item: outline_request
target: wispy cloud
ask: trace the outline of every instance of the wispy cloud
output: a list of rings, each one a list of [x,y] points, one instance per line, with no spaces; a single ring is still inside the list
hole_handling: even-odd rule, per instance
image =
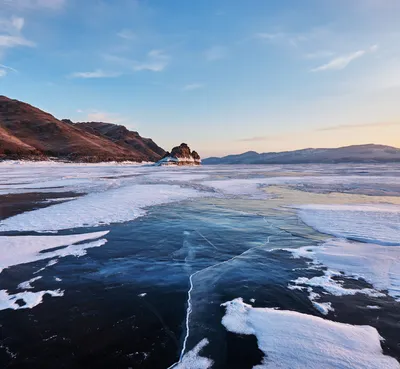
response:
[[[0,64],[0,68],[4,70],[7,70],[17,73],[19,72],[15,69],[9,66],[3,65],[5,64]]]
[[[119,123],[120,123],[126,120],[123,118],[118,114],[111,113],[103,111],[95,110],[90,110],[87,114],[87,120],[90,121],[102,122]],[[85,111],[80,110],[81,114]]]
[[[5,8],[7,7],[19,10],[32,9],[43,9],[58,10],[64,7],[68,0],[3,0]]]
[[[4,69],[0,69],[0,78],[1,78],[7,75],[7,71]]]
[[[140,71],[146,71],[161,72],[166,68],[169,63],[170,57],[162,50],[155,49],[149,52],[145,61],[141,62],[133,61],[133,70],[137,72]]]
[[[334,52],[326,50],[319,50],[321,51],[317,51],[305,54],[304,57],[307,59],[319,59],[328,58],[334,56],[335,54]]]
[[[191,84],[186,85],[181,89],[184,91],[191,91],[201,89],[205,87],[205,84],[201,83],[193,83]]]
[[[124,29],[117,33],[117,36],[123,39],[128,40],[133,40],[137,38],[137,35],[132,31],[128,29]]]
[[[342,56],[335,58],[329,62],[313,69],[310,71],[315,72],[317,72],[329,70],[341,70],[345,68],[353,61],[362,57],[368,53],[372,53],[377,51],[378,49],[378,45],[374,45],[369,48],[370,49],[364,50],[360,50],[347,55]]]
[[[271,41],[279,39],[285,37],[285,34],[283,33],[273,33],[259,32],[261,33],[256,33],[254,36],[255,38],[263,40]]]
[[[21,36],[5,35],[0,35],[0,47],[9,48],[20,46],[34,47],[36,44],[32,42]]]
[[[334,131],[339,130],[356,129],[375,128],[393,126],[400,126],[400,122],[380,122],[376,123],[356,124],[348,124],[331,126],[319,128],[314,131]]]
[[[36,46],[35,43],[25,38],[22,34],[22,32],[25,22],[24,18],[18,17],[13,17],[9,18],[0,18],[0,51],[8,48],[21,47],[32,47]]]
[[[228,52],[228,50],[226,47],[222,46],[213,46],[205,51],[205,57],[207,61],[214,61],[218,60],[223,59],[227,56]]]
[[[110,78],[117,77],[121,74],[120,73],[112,72],[106,72],[100,69],[96,69],[98,70],[87,72],[75,72],[69,75],[70,78],[95,79],[98,78]]]
[[[242,142],[252,142],[267,141],[272,139],[276,139],[276,136],[256,136],[254,137],[238,139],[237,141]]]
[[[271,43],[276,43],[289,44],[297,48],[299,44],[308,40],[309,38],[307,35],[299,33],[300,34],[292,33],[277,32],[275,33],[264,32],[261,32],[254,34],[253,38],[257,39]]]

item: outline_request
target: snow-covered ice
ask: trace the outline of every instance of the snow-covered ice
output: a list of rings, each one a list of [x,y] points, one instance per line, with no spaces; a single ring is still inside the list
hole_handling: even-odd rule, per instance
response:
[[[72,201],[53,205],[49,207],[36,210],[20,214],[6,219],[0,223],[0,231],[51,231],[82,227],[96,226],[113,223],[128,222],[146,214],[145,208],[147,207],[204,196],[204,193],[191,188],[186,188],[175,185],[142,185],[138,184],[109,190],[104,192],[92,193]]]
[[[324,272],[324,276],[311,278],[299,278],[295,283],[322,287],[330,293],[336,295],[362,293],[375,295],[377,294],[369,289],[357,290],[343,288],[339,282],[331,278],[335,276],[341,276],[340,272],[342,272],[347,276],[357,278],[361,278],[368,282],[376,289],[380,291],[387,291],[390,296],[400,300],[400,246],[387,246],[349,241],[341,239],[333,239],[328,241],[321,246],[305,247],[297,249],[286,249],[296,257],[302,257],[310,259],[317,265],[325,266],[329,269]]]
[[[375,328],[368,326],[355,326],[326,320],[321,318],[292,311],[284,311],[268,308],[255,308],[245,303],[239,298],[223,304],[226,308],[226,313],[222,320],[222,324],[230,331],[238,334],[255,335],[260,349],[266,356],[262,364],[257,366],[253,369],[315,369],[377,369],[400,369],[400,364],[393,358],[383,355],[381,345],[381,337]]]
[[[38,280],[42,278],[42,276],[37,276],[39,277],[35,277],[27,281],[20,283],[18,286],[19,289],[33,289],[32,283],[33,283]]]
[[[366,205],[306,205],[297,207],[299,215],[303,222],[321,232],[338,237],[385,245],[396,245],[400,246],[400,206],[396,205],[382,204],[368,204]]]
[[[50,290],[35,292],[30,292],[26,291],[15,294],[8,294],[7,290],[0,290],[0,310],[11,309],[15,310],[22,309],[31,309],[36,306],[43,302],[43,298],[46,294],[52,297],[59,297],[63,296],[64,292],[60,290]],[[18,304],[17,301],[23,301],[23,304]]]
[[[69,255],[80,256],[85,254],[87,248],[102,246],[106,241],[104,238],[97,241],[75,245],[80,242],[98,239],[106,235],[108,231],[102,232],[95,232],[83,234],[63,236],[0,236],[0,272],[4,269],[15,265],[29,263],[34,261],[58,257],[64,257]],[[61,247],[65,245],[65,248],[45,252],[43,251]]]
[[[189,351],[183,356],[181,361],[174,366],[171,366],[175,369],[206,369],[212,367],[213,361],[208,358],[200,356],[200,352],[204,347],[208,345],[209,341],[207,339],[203,339],[191,350]]]

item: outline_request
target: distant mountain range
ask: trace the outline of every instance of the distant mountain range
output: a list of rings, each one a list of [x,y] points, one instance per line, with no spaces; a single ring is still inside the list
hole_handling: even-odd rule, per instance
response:
[[[96,122],[74,123],[68,119],[60,120],[49,114],[28,104],[2,96],[0,96],[0,160],[11,159],[44,160],[50,157],[63,160],[89,162],[114,161],[133,161],[137,162],[150,161],[154,162],[159,160],[167,153],[150,139],[141,137],[137,132],[129,131],[126,127],[109,123]]]
[[[364,145],[356,145],[337,148],[329,148],[309,149],[281,152],[259,153],[252,151],[237,155],[231,155],[219,158],[213,157],[203,159],[202,163],[210,165],[219,164],[294,164],[317,163],[372,163],[395,162],[400,162],[400,149],[390,146],[370,144]]]

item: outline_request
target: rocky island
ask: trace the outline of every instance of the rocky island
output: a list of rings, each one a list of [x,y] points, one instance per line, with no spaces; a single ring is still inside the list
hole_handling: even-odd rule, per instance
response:
[[[196,151],[191,151],[190,147],[185,143],[180,144],[182,145],[177,146],[172,149],[171,153],[167,152],[161,160],[156,163],[156,165],[164,166],[165,165],[201,165],[201,159],[199,155]]]

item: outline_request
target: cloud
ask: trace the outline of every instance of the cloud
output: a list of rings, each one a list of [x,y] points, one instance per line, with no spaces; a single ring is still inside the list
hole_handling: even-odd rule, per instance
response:
[[[7,75],[7,71],[4,69],[0,69],[0,78],[1,78]]]
[[[69,75],[70,78],[78,78],[87,79],[106,78],[110,78],[117,77],[121,74],[120,73],[110,72],[106,72],[100,69],[96,69],[95,71],[89,72],[75,72]]]
[[[307,59],[319,59],[331,57],[335,54],[334,52],[326,50],[319,50],[321,51],[317,51],[309,53],[304,56]]]
[[[13,72],[17,73],[19,72],[15,69],[9,66],[8,66],[1,64],[0,63],[0,68],[6,71],[8,70]]]
[[[24,23],[24,18],[18,17],[12,17],[11,22],[12,25],[18,32],[22,31],[25,21]]]
[[[333,131],[340,130],[355,129],[376,128],[382,127],[395,126],[400,125],[400,122],[379,122],[381,123],[376,123],[356,124],[348,124],[331,126],[315,129],[315,131]]]
[[[21,33],[25,23],[24,18],[18,17],[11,17],[10,19],[6,18],[0,18],[0,50],[9,48],[18,47],[36,47],[35,43],[25,38]]]
[[[4,2],[4,6],[8,6],[9,8],[13,8],[18,10],[33,9],[43,9],[58,10],[64,7],[67,1],[68,0],[1,0]]]
[[[285,37],[285,34],[281,33],[267,33],[261,32],[263,33],[257,33],[255,34],[255,38],[256,38],[269,41],[277,40],[277,39]]]
[[[137,38],[137,35],[135,33],[128,29],[124,29],[117,33],[117,36],[123,39],[128,40],[133,40]]]
[[[256,136],[254,137],[239,139],[236,141],[243,142],[251,142],[266,141],[278,138],[275,136]]]
[[[109,113],[109,112],[94,110],[90,110],[87,115],[87,121],[106,122],[119,123],[124,121],[125,119],[120,116],[117,114]],[[82,109],[80,112],[83,113]]]
[[[161,50],[156,49],[150,51],[147,56],[147,60],[143,62],[136,62],[138,61],[133,62],[133,70],[137,72],[138,71],[147,71],[160,72],[164,70],[167,66],[169,62],[170,57]]]
[[[181,89],[184,91],[191,91],[200,89],[205,87],[206,86],[202,83],[193,83],[191,84],[186,85]]]
[[[35,45],[36,44],[20,36],[4,35],[0,35],[0,48],[4,47],[5,48],[10,48],[20,46],[34,47]]]
[[[207,61],[214,61],[222,59],[226,57],[227,55],[227,48],[222,46],[213,46],[205,51],[205,57]]]
[[[345,68],[353,61],[362,57],[368,53],[373,53],[377,51],[378,49],[378,45],[374,45],[369,48],[370,49],[364,50],[360,50],[350,54],[343,56],[338,57],[325,64],[311,70],[312,72],[316,72],[330,70],[341,70]]]

